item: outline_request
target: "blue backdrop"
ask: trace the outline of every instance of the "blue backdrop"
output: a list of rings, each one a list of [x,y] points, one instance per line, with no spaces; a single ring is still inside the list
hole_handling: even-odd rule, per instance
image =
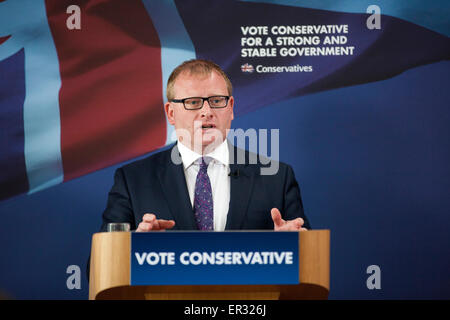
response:
[[[194,8],[181,1],[150,2],[145,0],[132,2],[138,12],[146,10],[145,23],[153,23],[161,46],[161,60],[153,63],[162,70],[156,82],[164,84],[175,62],[197,56],[218,60],[224,69],[229,69],[236,86],[235,118],[231,128],[280,129],[280,160],[292,165],[301,190],[305,210],[313,229],[331,229],[331,272],[330,299],[450,299],[450,293],[450,148],[450,80],[448,7],[429,7],[436,15],[421,15],[427,8],[421,1],[410,1],[409,6],[417,6],[417,10],[405,10],[386,1],[375,1],[387,15],[381,19],[388,22],[380,34],[371,34],[365,28],[367,2],[355,9],[354,2],[344,1],[342,7],[335,7],[335,1],[323,1],[317,6],[310,1],[295,2],[299,7],[285,7],[286,1],[276,1],[278,8],[259,3],[236,1],[195,1],[200,8],[205,7],[207,20],[184,20]],[[17,195],[0,201],[0,295],[17,299],[88,299],[88,284],[85,271],[93,233],[98,232],[115,169],[125,163],[120,163],[29,195]],[[277,8],[276,21],[284,21],[285,13],[291,20],[285,24],[302,23],[295,20],[297,12],[335,24],[343,21],[355,27],[348,39],[358,48],[366,48],[365,55],[352,57],[286,58],[290,64],[308,60],[318,72],[311,74],[312,84],[306,76],[279,74],[246,74],[241,71],[242,64],[249,61],[255,64],[269,60],[247,60],[240,57],[239,27],[250,17],[254,25],[257,17],[269,17],[273,13],[266,8]],[[24,59],[40,52],[26,49],[16,54],[8,39],[9,25],[1,19],[14,3],[10,0],[0,4],[0,144],[0,179],[0,195],[5,197],[27,191],[30,173],[25,171],[24,156],[15,154],[17,147],[9,136],[24,143],[22,111],[11,102],[22,104],[29,88],[25,88]],[[92,21],[115,21],[117,15],[113,15],[102,5],[120,2],[90,1],[101,5],[87,12],[93,13]],[[81,268],[81,289],[68,289],[66,269],[73,264]],[[382,288],[370,290],[365,283],[370,275],[365,272],[370,265],[380,266]],[[215,47],[210,45],[209,32],[234,38]],[[72,62],[70,46],[65,57],[59,57],[61,65]],[[226,28],[235,12],[235,19],[229,34],[222,34],[221,27]],[[22,178],[14,177],[18,187],[7,179],[16,168]],[[55,6],[56,1],[23,1],[34,4]],[[91,52],[86,50],[85,62],[91,66]],[[121,27],[134,39],[126,21]],[[11,125],[12,114],[17,111],[14,118],[20,129]],[[104,20],[95,18],[99,12],[106,12]],[[336,61],[342,64],[342,69],[332,70]],[[85,99],[99,96],[85,93]],[[276,63],[284,63],[285,59],[276,58]],[[296,77],[305,83],[297,86]],[[65,6],[61,20],[65,24]],[[138,42],[146,46],[146,42],[138,37]],[[19,85],[12,86],[12,76]],[[112,96],[118,90],[108,89]],[[15,55],[9,59],[11,47]],[[249,14],[258,11],[262,16]]]
[[[330,299],[427,299],[450,298],[450,236],[448,229],[450,222],[450,152],[450,112],[448,107],[450,78],[450,62],[442,62],[412,69],[392,79],[307,96],[283,102],[237,118],[233,123],[233,128],[280,128],[280,156],[281,160],[292,164],[301,187],[305,210],[314,228],[326,228],[331,230],[331,276]],[[23,195],[0,203],[1,222],[0,227],[2,262],[0,268],[0,287],[13,298],[26,299],[86,299],[88,295],[88,283],[84,272],[90,249],[91,235],[99,229],[108,191],[112,184],[115,166],[94,173],[28,196]],[[366,284],[366,267],[374,264],[381,267],[381,290],[368,290]],[[80,265],[82,272],[81,290],[68,290],[66,284],[68,265]]]

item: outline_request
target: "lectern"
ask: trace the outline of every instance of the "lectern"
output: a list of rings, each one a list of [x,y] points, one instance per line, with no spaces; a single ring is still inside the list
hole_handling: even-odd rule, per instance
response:
[[[133,261],[132,242],[133,232],[113,232],[97,233],[92,236],[90,272],[89,299],[94,300],[101,299],[166,300],[289,300],[312,299],[327,299],[329,290],[330,242],[330,230],[312,230],[302,232],[294,232],[290,237],[297,247],[296,262],[288,261],[297,268],[298,275],[296,283],[284,284],[271,283],[231,284],[188,284],[184,283],[156,284],[135,285],[132,280],[133,266],[137,263]],[[156,256],[140,256],[136,253],[137,260],[142,265],[147,263],[152,265],[158,262]],[[245,260],[251,269],[251,263],[243,251],[242,262],[239,254],[231,260],[231,255],[228,262],[233,264],[235,258],[239,258],[238,263],[243,265]],[[199,264],[200,253],[196,257],[192,256],[191,263]],[[190,263],[186,251],[182,261],[185,265]],[[180,247],[187,246],[188,242],[180,240],[178,246]],[[166,234],[177,239],[177,234],[166,232]],[[279,256],[275,257],[270,263],[276,263]],[[203,237],[202,233],[198,232],[195,237]],[[219,271],[216,278],[223,280]],[[172,266],[167,266],[167,270],[171,270]],[[221,259],[221,264],[228,260]],[[265,258],[269,262],[268,253]],[[283,248],[279,248],[281,252]]]

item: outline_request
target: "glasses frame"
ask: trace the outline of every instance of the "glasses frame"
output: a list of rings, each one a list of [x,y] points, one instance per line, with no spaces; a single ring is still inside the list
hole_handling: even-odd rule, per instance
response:
[[[226,108],[228,105],[228,101],[229,103],[230,96],[216,95],[215,96],[205,97],[190,97],[182,99],[172,99],[171,102],[176,103],[183,103],[184,108],[187,110],[199,110],[203,108],[205,101],[207,101],[211,109],[219,109]],[[187,108],[185,104],[185,101],[189,99],[202,99],[202,102],[199,108]],[[225,98],[226,102],[226,104],[222,107],[212,106],[210,103],[209,99],[214,98],[216,97],[220,97]]]

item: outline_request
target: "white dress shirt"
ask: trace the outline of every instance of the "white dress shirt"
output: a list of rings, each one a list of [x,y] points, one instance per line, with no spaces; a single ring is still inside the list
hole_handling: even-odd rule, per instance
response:
[[[214,220],[214,231],[223,231],[226,224],[230,198],[229,153],[227,139],[210,153],[203,156],[211,158],[207,171],[211,183],[213,203]],[[194,202],[195,185],[198,172],[199,172],[199,162],[198,160],[202,155],[195,152],[178,141],[178,149],[182,159],[186,181],[192,207]]]

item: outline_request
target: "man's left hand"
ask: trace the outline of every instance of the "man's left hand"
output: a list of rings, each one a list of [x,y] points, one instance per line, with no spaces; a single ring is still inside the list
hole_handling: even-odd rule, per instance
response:
[[[292,220],[283,220],[280,212],[277,208],[273,208],[272,207],[271,212],[272,219],[274,223],[274,231],[306,231],[307,229],[302,227],[305,221],[301,218],[297,218]]]

